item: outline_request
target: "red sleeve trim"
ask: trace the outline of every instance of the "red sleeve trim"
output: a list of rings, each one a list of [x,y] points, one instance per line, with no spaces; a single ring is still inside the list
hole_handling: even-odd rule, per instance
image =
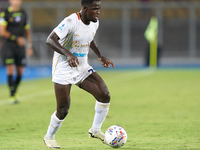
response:
[[[80,20],[80,16],[78,12],[76,14],[78,18],[78,20]]]

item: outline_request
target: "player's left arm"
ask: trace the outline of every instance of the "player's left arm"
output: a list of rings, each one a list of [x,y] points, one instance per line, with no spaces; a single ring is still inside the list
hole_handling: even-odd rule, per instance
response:
[[[25,31],[27,43],[27,55],[30,56],[33,54],[32,44],[31,33],[31,32],[29,27],[26,28],[25,26]]]
[[[114,69],[114,65],[113,62],[108,59],[102,55],[94,40],[90,43],[90,47],[95,53],[98,57],[98,59],[102,62],[102,66],[106,67],[106,68],[110,67],[110,63]]]
[[[27,45],[27,51],[26,52],[28,56],[31,56],[33,54],[32,43],[31,35],[30,24],[28,18],[28,14],[27,16],[26,12],[24,12],[25,17],[24,24],[24,28],[26,37]]]

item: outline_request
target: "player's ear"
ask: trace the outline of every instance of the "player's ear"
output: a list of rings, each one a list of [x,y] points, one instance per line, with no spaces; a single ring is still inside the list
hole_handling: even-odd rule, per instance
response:
[[[84,5],[82,8],[83,11],[86,12],[88,8],[87,5]]]

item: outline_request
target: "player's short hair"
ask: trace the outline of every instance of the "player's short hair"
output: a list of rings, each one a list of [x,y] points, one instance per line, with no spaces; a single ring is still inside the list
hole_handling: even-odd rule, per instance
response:
[[[91,4],[95,1],[101,1],[99,0],[81,0],[81,4],[82,6],[85,5]]]

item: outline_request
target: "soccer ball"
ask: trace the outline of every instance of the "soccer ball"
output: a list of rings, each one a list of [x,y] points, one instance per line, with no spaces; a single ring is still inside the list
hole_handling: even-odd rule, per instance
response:
[[[113,125],[111,126],[106,130],[105,135],[105,140],[108,145],[114,148],[117,148],[122,146],[126,143],[127,139],[127,134],[124,128],[118,125]]]

